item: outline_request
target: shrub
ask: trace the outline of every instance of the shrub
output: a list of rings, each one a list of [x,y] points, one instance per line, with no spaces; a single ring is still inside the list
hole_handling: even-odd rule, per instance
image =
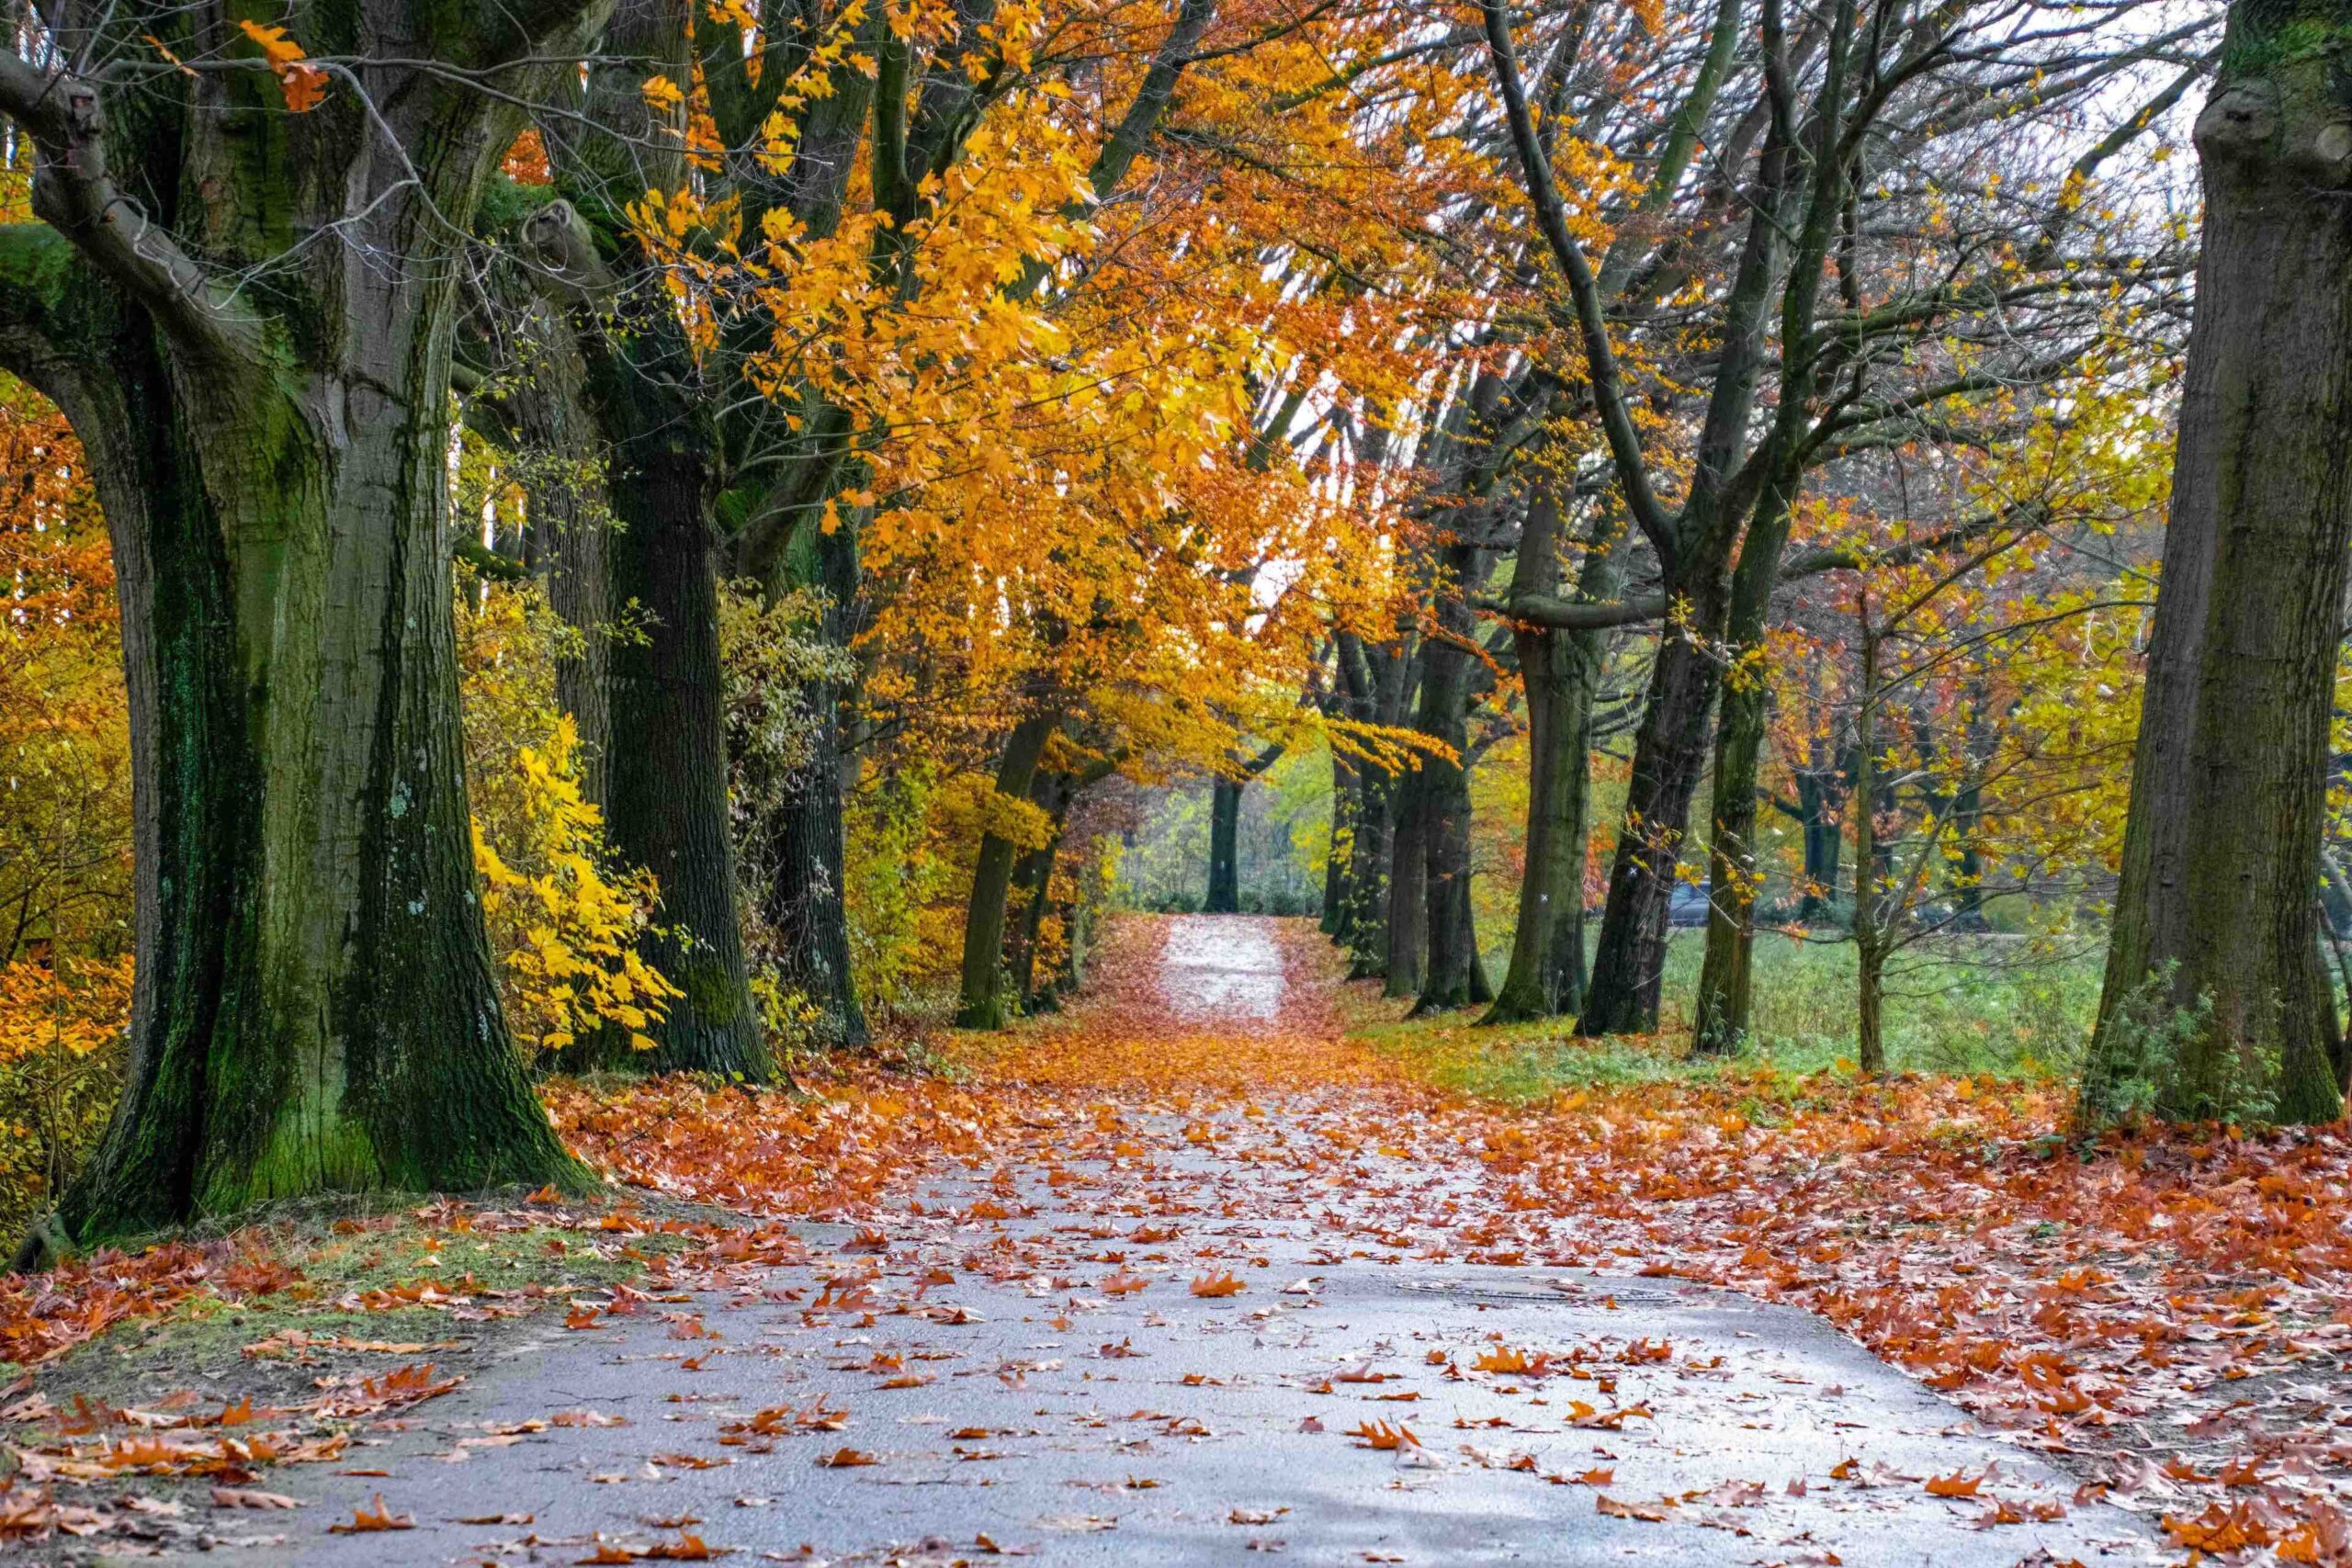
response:
[[[2180,1006],[2171,999],[2177,963],[2167,963],[2127,994],[2098,1030],[2086,1063],[2077,1124],[2084,1133],[2139,1124],[2165,1113],[2237,1123],[2261,1123],[2274,1114],[2278,1064],[2274,1055],[2211,1041],[2216,1023],[2211,994],[2200,994],[2193,1005]]]
[[[640,1050],[655,1043],[646,1032],[681,992],[635,951],[658,906],[658,887],[650,871],[616,866],[605,840],[602,812],[582,794],[580,742],[574,720],[556,705],[557,664],[575,652],[583,634],[560,621],[537,583],[479,584],[461,573],[458,623],[474,845],[484,912],[510,1027],[526,1053],[560,1049],[592,1032],[617,1028]]]

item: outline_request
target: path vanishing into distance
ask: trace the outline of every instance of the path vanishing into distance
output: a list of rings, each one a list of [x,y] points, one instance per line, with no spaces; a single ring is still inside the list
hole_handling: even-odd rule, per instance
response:
[[[1389,1124],[1399,1104],[1366,1052],[1340,1041],[1326,948],[1304,923],[1190,917],[1124,925],[1093,995],[978,1065],[976,1089],[1020,1107],[986,1149],[943,1157],[855,1223],[802,1224],[724,1277],[599,1292],[488,1332],[462,1385],[363,1428],[340,1462],[277,1469],[266,1483],[305,1506],[252,1517],[238,1561],[332,1564],[695,1559],[939,1565],[1023,1554],[1043,1563],[1376,1562],[2001,1564],[2147,1560],[2146,1525],[2075,1492],[2079,1478],[1975,1429],[1962,1413],[1805,1313],[1671,1280],[1547,1265],[1503,1197],[1491,1152],[1452,1128]],[[379,1503],[409,1529],[327,1533]]]

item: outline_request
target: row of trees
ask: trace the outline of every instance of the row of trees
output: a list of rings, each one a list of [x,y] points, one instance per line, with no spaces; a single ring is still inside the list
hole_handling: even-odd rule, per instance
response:
[[[582,1059],[776,1078],[779,1018],[821,1045],[861,1042],[878,961],[851,919],[850,830],[900,832],[875,802],[922,800],[916,835],[955,839],[958,1019],[989,1028],[1046,987],[1107,819],[1097,784],[1198,769],[1233,793],[1284,747],[1322,737],[1337,766],[1329,916],[1363,969],[1425,1007],[1575,1017],[1585,1034],[1657,1028],[1668,900],[1705,782],[1713,898],[1699,1043],[1727,1050],[1746,1033],[1767,757],[1806,754],[1808,838],[1835,845],[1834,799],[1859,801],[1853,925],[1866,969],[1909,929],[1890,892],[1947,884],[1960,899],[2095,861],[2114,816],[2091,807],[2129,724],[2083,727],[2137,635],[2172,350],[2194,247],[2159,146],[2174,107],[2221,61],[2224,88],[2201,123],[2209,183],[2254,182],[2211,220],[2291,227],[2300,276],[2255,239],[2205,255],[2267,279],[2245,330],[2199,323],[2182,474],[2229,467],[2258,383],[2322,413],[2344,395],[2340,330],[2282,302],[2332,285],[2342,139],[2324,85],[2341,18],[2241,9],[2229,40],[2150,0],[2078,15],[2018,0],[1555,4],[1532,12],[1253,0],[535,0],[479,12],[402,0],[294,0],[280,8],[46,0],[25,9],[0,84],[30,210],[0,231],[0,358],[69,420],[112,538],[134,784],[137,971],[123,1102],[45,1240],[77,1245],[307,1190],[582,1181],[533,1100],[490,953],[469,807],[451,562],[543,589],[573,632],[553,679],[615,865],[659,888],[628,954],[662,1004],[620,1027],[553,1031]],[[2319,719],[2300,705],[2289,757],[2262,775],[2285,847],[2144,824],[2180,773],[2143,728],[2113,988],[2179,957],[2183,998],[2215,989],[2172,915],[2187,844],[2316,863]],[[1528,853],[1509,975],[1489,987],[1470,905],[1470,771],[1523,726],[1530,768]],[[2215,999],[2233,1049],[2284,1016],[2314,1020],[2310,887],[2300,885],[2274,967]],[[2181,634],[2163,614],[2151,702],[2250,709],[2256,693],[2199,684],[2237,635]],[[1590,973],[1583,928],[1596,753],[1630,736],[1631,762]],[[2277,563],[2309,548],[2337,456],[2320,440],[2262,494]],[[2265,624],[2256,583],[2173,564],[2165,563],[2233,626]],[[494,471],[493,495],[458,515],[453,453]],[[1828,719],[1806,733],[1793,695],[1807,681]],[[1904,808],[1917,818],[1901,854],[1876,835]],[[2236,398],[2218,436],[2195,411]]]
[[[1493,1022],[1564,1015],[1585,1035],[1657,1031],[1670,898],[1683,876],[1709,888],[1705,962],[1689,1010],[1697,1050],[1734,1050],[1750,1029],[1762,808],[1784,810],[1803,829],[1794,917],[1815,923],[1838,903],[1860,961],[1859,1055],[1883,1066],[1880,996],[1889,956],[1939,931],[1981,929],[1988,897],[2018,892],[2062,919],[2115,908],[2107,983],[2083,1100],[2086,1122],[2109,1112],[2128,1082],[2177,1117],[2268,1107],[2290,1121],[2333,1120],[2346,1065],[2316,915],[2343,563],[2345,105],[2319,84],[2342,53],[2341,8],[2237,6],[2229,21],[2128,6],[2063,18],[2031,6],[1843,6],[1794,17],[1766,0],[1649,28],[1581,6],[1479,12],[1517,196],[1517,272],[1441,399],[1409,426],[1423,536],[1406,544],[1419,597],[1389,637],[1340,637],[1326,705],[1358,720],[1413,725],[1433,760],[1402,777],[1340,759],[1340,818],[1326,923],[1367,974],[1425,1010],[1481,1004]],[[1465,761],[1522,725],[1530,761],[1523,862],[1507,974],[1490,987],[1473,927]],[[2213,76],[2196,133],[2206,201],[2202,259],[2168,161],[2176,107]],[[1631,731],[1622,812],[1595,831],[1591,764]],[[2149,996],[2194,1025],[2154,1062]],[[1589,973],[1585,910],[1595,840],[1608,861]],[[2174,386],[2191,269],[2198,306],[2184,383]],[[1846,812],[1856,862],[1838,898]],[[2142,648],[2151,706],[2135,725]]]
[[[850,922],[849,821],[926,860],[929,840],[958,838],[962,1018],[992,1024],[1052,981],[1106,824],[1083,797],[1109,774],[1223,763],[1249,732],[1317,724],[1295,698],[1329,629],[1386,613],[1386,508],[1343,479],[1365,427],[1337,417],[1326,389],[1344,382],[1399,401],[1462,307],[1421,224],[1484,166],[1445,142],[1475,84],[1452,78],[1403,11],[1185,4],[553,4],[471,17],[390,0],[317,0],[261,18],[222,6],[82,6],[29,9],[0,80],[29,209],[0,237],[0,359],[64,411],[113,538],[135,791],[138,974],[122,1105],[41,1242],[82,1244],[299,1190],[582,1180],[532,1100],[485,932],[566,964],[560,932],[506,927],[543,887],[474,843],[458,696],[451,556],[492,581],[533,582],[578,633],[555,657],[568,744],[621,887],[659,887],[597,1028],[533,1018],[530,1039],[583,1061],[775,1079],[783,1034],[835,1046],[863,1040],[869,985],[937,931],[929,908],[899,908],[889,956]],[[497,680],[468,684],[468,713],[500,704]]]

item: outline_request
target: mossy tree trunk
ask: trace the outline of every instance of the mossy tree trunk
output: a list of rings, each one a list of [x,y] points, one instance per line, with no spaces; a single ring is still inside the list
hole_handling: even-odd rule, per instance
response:
[[[372,116],[342,80],[311,115],[291,117],[267,72],[154,76],[148,32],[187,59],[244,47],[179,7],[131,3],[107,10],[103,32],[58,39],[87,74],[59,78],[14,57],[0,62],[0,107],[35,144],[34,222],[0,231],[0,358],[56,400],[81,434],[115,543],[134,757],[139,948],[129,1083],[111,1125],[44,1237],[48,1246],[85,1245],[300,1193],[584,1181],[530,1093],[501,1013],[477,895],[463,777],[451,601],[447,400],[458,234],[520,116],[441,71],[390,62],[361,71],[378,96]],[[294,6],[294,33],[389,54],[532,79],[514,63],[573,48],[582,6],[527,4],[480,14],[384,2]],[[150,211],[114,182],[110,168],[135,169]],[[172,206],[174,193],[201,188],[203,205]],[[236,274],[266,267],[266,288]]]
[[[855,681],[819,678],[806,682],[798,694],[807,726],[807,753],[786,782],[773,829],[774,857],[762,892],[763,914],[778,941],[777,963],[783,983],[816,1009],[818,1043],[831,1049],[865,1044],[869,1031],[853,965],[848,905],[843,704],[853,696]],[[820,591],[822,606],[815,631],[821,645],[846,652],[852,646],[860,608],[857,528],[846,520],[829,533],[811,523],[800,530],[787,561],[789,583]]]
[[[1762,654],[1770,602],[1791,525],[1791,497],[1775,490],[1760,505],[1743,546],[1734,581],[1727,634],[1733,671],[1720,699],[1714,757],[1706,942],[1694,1014],[1693,1048],[1702,1054],[1728,1055],[1747,1040],[1752,1016],[1754,912],[1763,875],[1755,844],[1761,761],[1770,710],[1770,689]]]
[[[1050,827],[1046,841],[1022,855],[1016,864],[1012,886],[1019,897],[1019,920],[1011,942],[1007,966],[1012,990],[1024,1010],[1034,1009],[1047,999],[1051,983],[1041,988],[1036,980],[1036,959],[1045,920],[1053,908],[1052,885],[1069,815],[1077,795],[1077,780],[1068,773],[1041,772],[1032,784],[1031,798],[1049,818]]]
[[[639,939],[641,956],[682,991],[650,1033],[657,1048],[638,1059],[613,1035],[605,1061],[764,1081],[775,1068],[749,989],[728,788],[724,690],[718,637],[714,508],[723,458],[697,367],[660,271],[633,241],[625,209],[649,187],[673,188],[684,181],[682,110],[656,113],[640,89],[649,74],[687,79],[691,29],[687,0],[619,0],[598,44],[605,59],[582,83],[583,115],[548,117],[544,135],[562,199],[543,208],[524,223],[525,249],[547,289],[560,299],[582,368],[580,402],[604,457],[610,535],[603,541],[604,598],[632,623],[602,658],[606,746],[601,779],[608,842],[622,863],[650,869],[661,887],[660,919]]]
[[[1355,810],[1358,796],[1354,765],[1335,750],[1332,755],[1331,818],[1321,904],[1318,913],[1318,929],[1343,948],[1349,942],[1349,897],[1353,872],[1351,858],[1357,827]]]
[[[1427,763],[1424,758],[1398,779],[1390,794],[1387,883],[1385,891],[1383,995],[1392,998],[1418,997],[1422,987],[1428,935],[1428,846],[1431,812]]]
[[[2352,6],[2344,0],[2243,0],[2232,7],[2217,85],[2196,126],[2205,198],[2204,229],[2165,553],[2100,1014],[2103,1038],[2131,994],[2168,972],[2172,1003],[2187,1009],[2210,997],[2214,1026],[2160,1086],[2159,1111],[2181,1118],[2227,1112],[2211,1089],[2275,1059],[2278,1076],[2276,1113],[2288,1122],[2333,1121],[2342,1109],[2332,1062],[2338,1031],[2330,987],[2319,962],[2314,894],[2347,548],[2352,548]],[[2103,1103],[2121,1052],[2095,1048],[2083,1092],[2086,1107]]]

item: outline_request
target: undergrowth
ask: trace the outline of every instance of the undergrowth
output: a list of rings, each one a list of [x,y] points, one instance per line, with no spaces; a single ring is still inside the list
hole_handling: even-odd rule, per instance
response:
[[[1354,987],[1350,1033],[1441,1087],[1507,1103],[1538,1102],[1564,1091],[1672,1082],[1739,1083],[1764,1100],[1786,1099],[1819,1073],[1853,1071],[1855,961],[1851,946],[1762,937],[1757,963],[1753,1032],[1747,1048],[1729,1058],[1690,1052],[1687,1012],[1703,951],[1703,932],[1676,932],[1669,945],[1659,1033],[1580,1040],[1566,1019],[1483,1028],[1476,1010],[1404,1021],[1366,986]],[[2096,955],[2029,956],[2021,942],[1997,939],[1955,939],[1914,949],[1891,974],[1886,1018],[1890,1069],[2030,1083],[2069,1078],[2077,1071],[2095,1014],[2100,976]]]

